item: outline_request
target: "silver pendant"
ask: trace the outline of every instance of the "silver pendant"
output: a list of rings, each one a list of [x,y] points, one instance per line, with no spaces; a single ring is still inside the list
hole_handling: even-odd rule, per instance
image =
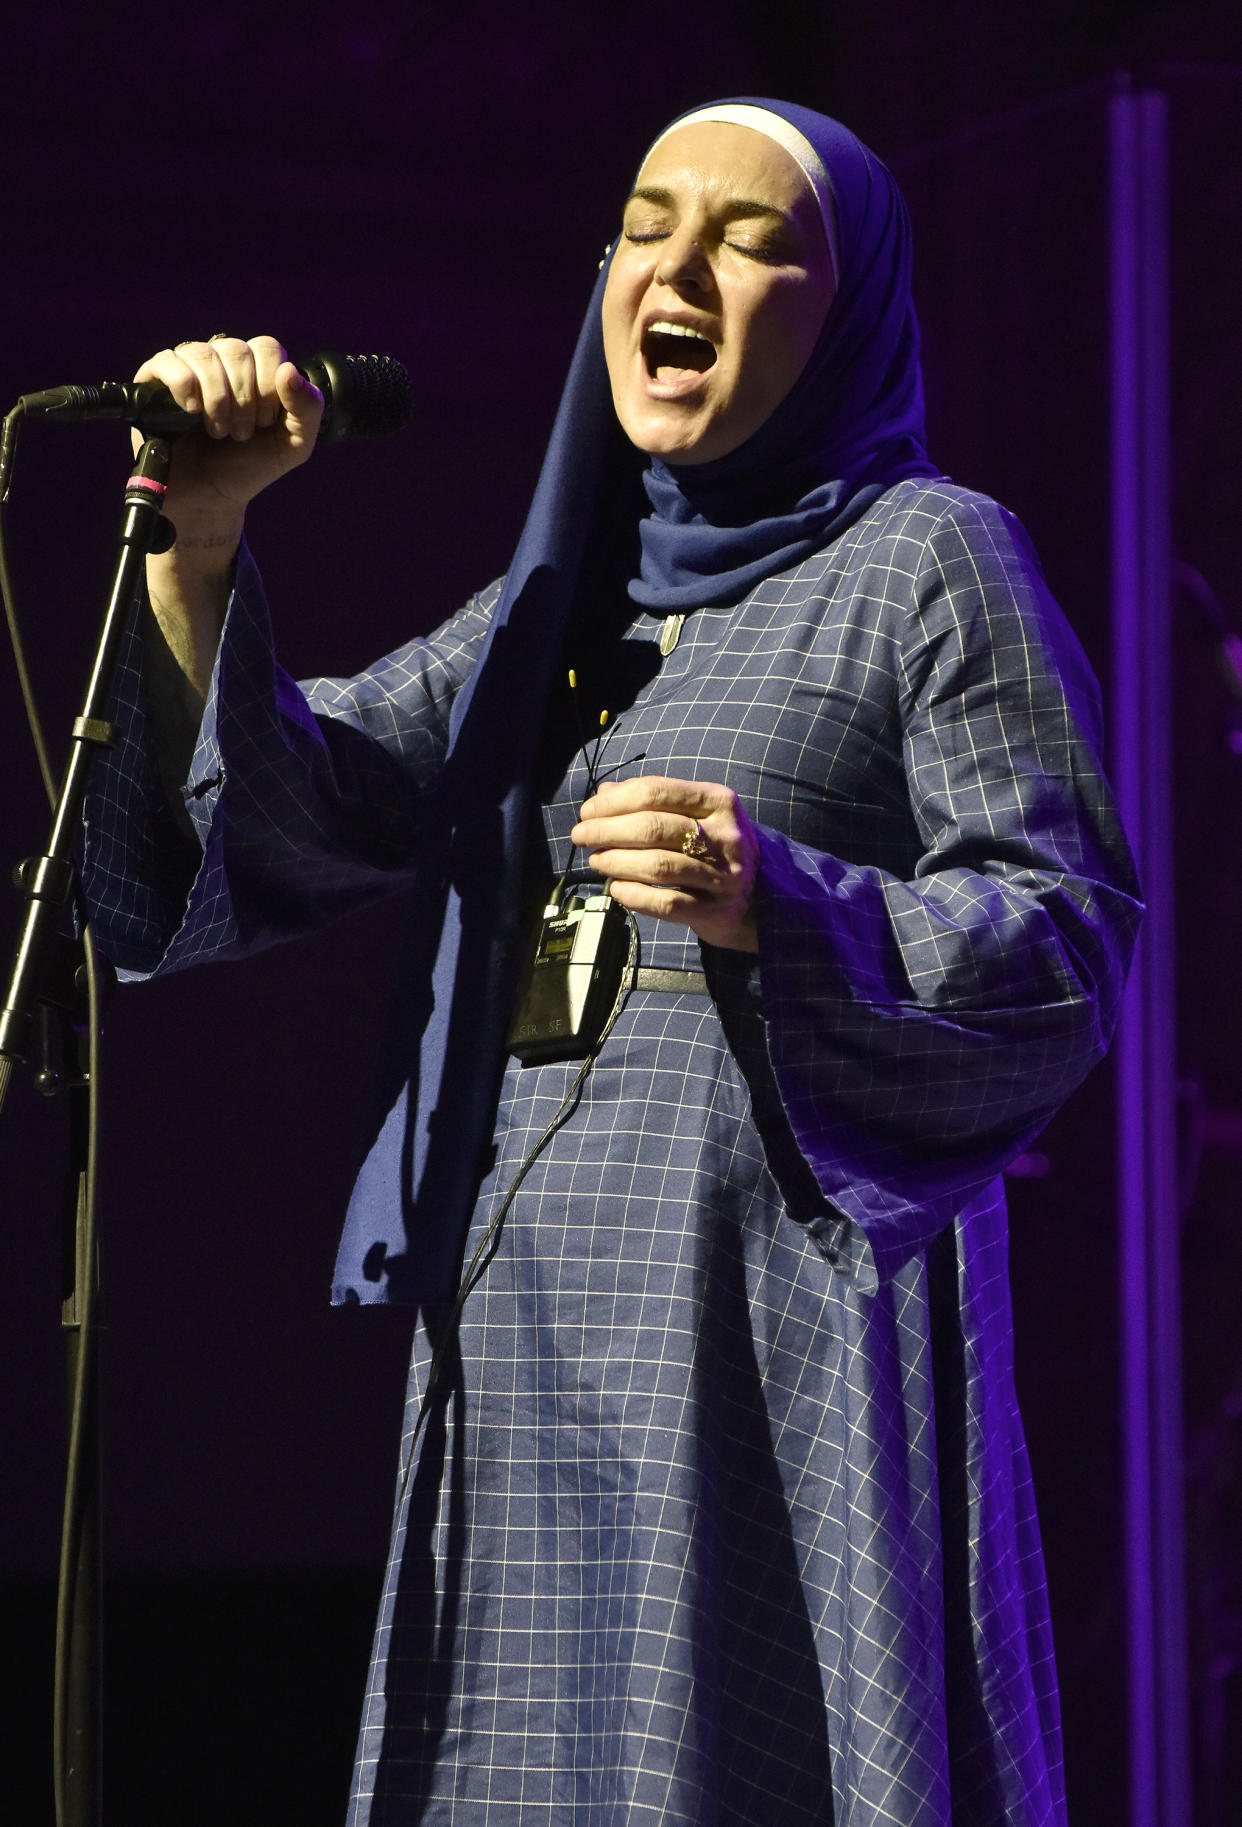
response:
[[[677,645],[682,627],[687,616],[683,614],[671,614],[666,617],[659,638],[659,652],[664,657],[669,657]]]

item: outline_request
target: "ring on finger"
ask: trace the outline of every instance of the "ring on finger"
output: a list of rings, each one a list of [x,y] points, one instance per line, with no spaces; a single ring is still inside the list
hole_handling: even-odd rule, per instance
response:
[[[708,862],[719,869],[722,859],[715,847],[707,837],[700,822],[696,820],[692,831],[687,831],[683,837],[681,845],[682,853],[694,860]]]

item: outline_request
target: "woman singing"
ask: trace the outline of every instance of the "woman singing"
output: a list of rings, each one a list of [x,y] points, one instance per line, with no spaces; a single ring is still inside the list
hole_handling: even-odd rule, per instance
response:
[[[145,363],[210,434],[178,444],[167,505],[178,539],[151,567],[118,714],[127,734],[98,783],[88,884],[104,949],[134,974],[258,948],[407,882],[415,904],[381,1068],[374,1146],[358,1180],[338,1264],[335,1298],[419,1307],[391,1555],[359,1743],[351,1822],[567,1827],[994,1827],[1065,1820],[1057,1698],[1038,1532],[1013,1381],[1002,1173],[1105,1050],[1139,913],[1133,874],[1102,771],[1096,687],[1021,529],[1006,511],[944,478],[926,456],[906,210],[885,167],[834,120],[778,102],[709,106],[674,123],[646,153],[586,315],[535,496],[510,570],[440,628],[355,677],[293,685],[274,664],[257,574],[240,536],[248,499],[311,454],[322,402],[272,338],[191,340]],[[541,995],[581,928],[592,932],[593,1007],[564,1046]]]

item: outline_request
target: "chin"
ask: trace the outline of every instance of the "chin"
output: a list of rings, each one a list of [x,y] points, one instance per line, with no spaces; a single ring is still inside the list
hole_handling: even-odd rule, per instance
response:
[[[707,463],[726,455],[743,441],[740,437],[732,437],[718,425],[696,426],[669,422],[647,412],[639,414],[618,414],[621,426],[630,442],[647,455],[673,465],[690,466]]]

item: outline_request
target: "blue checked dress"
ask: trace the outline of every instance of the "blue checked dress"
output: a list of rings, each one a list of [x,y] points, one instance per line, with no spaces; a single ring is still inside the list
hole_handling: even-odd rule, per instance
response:
[[[730,606],[696,611],[622,713],[608,763],[731,784],[760,828],[759,959],[702,948],[683,928],[640,921],[643,963],[706,969],[711,995],[633,992],[567,1120],[521,1185],[485,1280],[468,1301],[441,1398],[413,1455],[409,1441],[430,1355],[422,1327],[414,1351],[392,1549],[364,1709],[350,1818],[351,1827],[493,1822],[505,1827],[996,1827],[1064,1822],[1057,1698],[1036,1517],[1014,1392],[1002,1169],[1105,1049],[1138,912],[1130,863],[1101,772],[1095,687],[1016,523],[993,504],[940,480],[892,487],[833,546]],[[151,788],[134,673],[122,682],[124,738],[92,807],[88,887],[107,950],[130,971],[162,970],[272,942],[406,878],[446,740],[447,705],[478,653],[495,591],[355,680],[317,680],[301,696],[273,667],[256,580],[244,563],[188,801],[206,850],[183,920],[176,858]],[[507,1069],[468,1244],[472,1249],[577,1068]],[[544,835],[559,860],[586,783],[579,759],[545,793]],[[659,622],[636,615],[617,662],[651,658]]]

